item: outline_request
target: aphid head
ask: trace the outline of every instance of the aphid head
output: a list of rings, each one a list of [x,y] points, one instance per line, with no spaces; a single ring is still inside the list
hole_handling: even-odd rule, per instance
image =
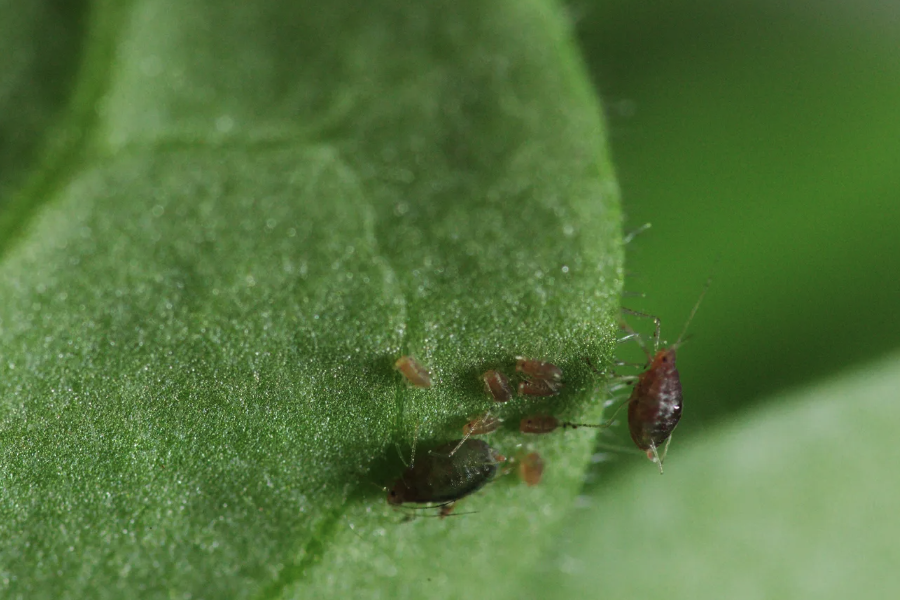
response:
[[[404,503],[408,493],[408,488],[404,481],[401,479],[389,490],[387,500],[390,505],[400,505]]]
[[[655,355],[651,364],[650,369],[665,368],[665,367],[674,368],[676,364],[676,352],[677,348],[674,345],[658,351]]]

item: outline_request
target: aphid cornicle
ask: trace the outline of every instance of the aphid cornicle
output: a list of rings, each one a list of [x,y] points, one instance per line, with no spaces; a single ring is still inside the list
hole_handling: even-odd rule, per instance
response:
[[[395,366],[413,386],[421,388],[430,388],[432,384],[429,372],[413,358],[410,356],[403,356],[395,362]]]
[[[390,490],[387,499],[388,503],[395,506],[407,503],[449,505],[477,491],[493,479],[497,472],[499,463],[505,459],[494,451],[487,443],[478,439],[468,439],[459,445],[454,456],[449,454],[459,443],[455,441],[442,444],[420,458],[408,467]]]

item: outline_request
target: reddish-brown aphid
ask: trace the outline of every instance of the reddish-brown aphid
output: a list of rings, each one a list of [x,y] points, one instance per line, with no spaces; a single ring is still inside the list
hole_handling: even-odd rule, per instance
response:
[[[409,356],[403,356],[395,362],[395,366],[406,378],[413,386],[421,388],[430,388],[432,384],[429,372],[423,367],[413,358]]]
[[[546,381],[552,383],[557,383],[562,381],[563,374],[561,369],[557,366],[549,362],[542,361],[517,357],[516,371],[521,373],[530,378]]]
[[[502,422],[499,418],[493,416],[488,413],[466,423],[463,427],[464,439],[474,435],[482,435],[494,432],[499,428]]]
[[[681,344],[688,327],[701,303],[709,287],[711,278],[706,284],[686,323],[682,332],[677,341],[667,348],[659,349],[659,340],[660,322],[658,318],[634,311],[625,311],[631,314],[653,318],[656,324],[654,339],[654,355],[649,351],[637,335],[635,339],[646,353],[649,363],[647,369],[637,377],[637,381],[628,400],[628,421],[630,434],[637,447],[647,453],[648,458],[657,463],[661,474],[663,470],[662,464],[665,458],[672,434],[682,415],[682,391],[679,374],[676,365],[676,351]],[[624,328],[633,334],[631,328],[624,324]],[[661,455],[657,450],[665,443]]]
[[[608,427],[609,423],[599,424],[589,424],[566,422],[561,422],[555,417],[548,415],[534,415],[523,418],[520,423],[520,430],[522,433],[535,434],[545,434],[550,433],[559,428],[569,429],[586,428],[604,428]]]
[[[536,452],[532,452],[523,457],[519,465],[519,473],[522,480],[529,486],[534,486],[539,484],[541,480],[544,468],[544,462],[541,456]]]
[[[512,397],[513,393],[510,387],[508,378],[501,372],[494,370],[490,370],[484,373],[482,377],[485,383],[486,389],[495,402],[501,403],[509,401]]]
[[[518,384],[518,391],[519,395],[535,396],[539,396],[543,397],[557,395],[560,390],[561,384],[549,382],[545,380],[536,379],[523,381]]]

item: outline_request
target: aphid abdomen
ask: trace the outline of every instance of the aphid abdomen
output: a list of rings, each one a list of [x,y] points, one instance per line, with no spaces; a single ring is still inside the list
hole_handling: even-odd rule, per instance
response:
[[[682,412],[682,393],[679,374],[676,368],[674,351],[663,350],[658,353],[648,370],[641,374],[629,400],[628,413],[629,428],[633,441],[641,450],[648,450],[652,445],[658,447],[667,440],[678,423]]]
[[[519,473],[521,478],[529,487],[537,485],[541,482],[544,467],[544,462],[540,455],[536,452],[531,452],[522,458],[519,467]]]
[[[518,392],[520,396],[533,396],[544,397],[558,395],[562,384],[539,379],[530,380],[522,381],[518,384]]]
[[[387,500],[392,504],[415,503],[439,503],[456,501],[477,491],[496,475],[498,458],[489,445],[481,440],[469,439],[460,445],[455,441],[437,447],[417,460],[413,467],[407,469],[396,483]],[[459,447],[454,455],[449,454],[458,444]]]
[[[558,419],[549,415],[531,415],[533,416],[523,418],[520,423],[520,430],[522,433],[537,434],[546,434],[554,431],[561,425]]]
[[[421,388],[430,388],[432,384],[430,373],[420,364],[413,358],[409,356],[403,356],[395,362],[395,366],[413,386]]]
[[[482,375],[488,392],[496,403],[508,402],[511,399],[513,394],[509,384],[508,378],[501,372],[493,370],[489,370]]]

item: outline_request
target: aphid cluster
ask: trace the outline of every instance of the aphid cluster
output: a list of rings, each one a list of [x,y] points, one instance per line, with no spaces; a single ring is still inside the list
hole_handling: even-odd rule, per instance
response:
[[[463,438],[435,447],[416,463],[414,447],[411,463],[389,491],[388,502],[394,506],[411,503],[441,507],[440,516],[448,516],[457,501],[479,490],[498,474],[498,465],[506,460],[483,441],[470,437],[488,434],[498,429],[503,422],[490,410],[466,423],[462,428]],[[638,375],[618,377],[618,383],[634,385],[627,399],[628,427],[633,443],[658,465],[660,474],[672,434],[682,415],[682,393],[679,373],[676,367],[676,352],[709,286],[708,281],[691,313],[680,336],[674,344],[660,349],[660,321],[657,317],[623,309],[626,314],[654,319],[655,327],[652,353],[642,337],[623,320],[620,327],[628,333],[621,341],[634,339],[646,355],[647,361]],[[521,379],[516,388],[520,396],[546,397],[558,395],[564,386],[562,369],[553,363],[517,356],[515,370]],[[591,424],[562,421],[551,415],[536,414],[522,418],[518,430],[527,434],[548,434],[558,429],[607,428],[612,424],[623,403],[605,423]],[[487,393],[496,406],[509,402],[514,395],[508,377],[499,370],[488,370],[481,375]],[[531,452],[516,459],[520,477],[529,486],[537,485],[543,476],[544,462],[538,453]],[[411,357],[405,356],[396,361],[396,367],[412,385],[422,388],[431,387],[431,379],[427,370]]]

